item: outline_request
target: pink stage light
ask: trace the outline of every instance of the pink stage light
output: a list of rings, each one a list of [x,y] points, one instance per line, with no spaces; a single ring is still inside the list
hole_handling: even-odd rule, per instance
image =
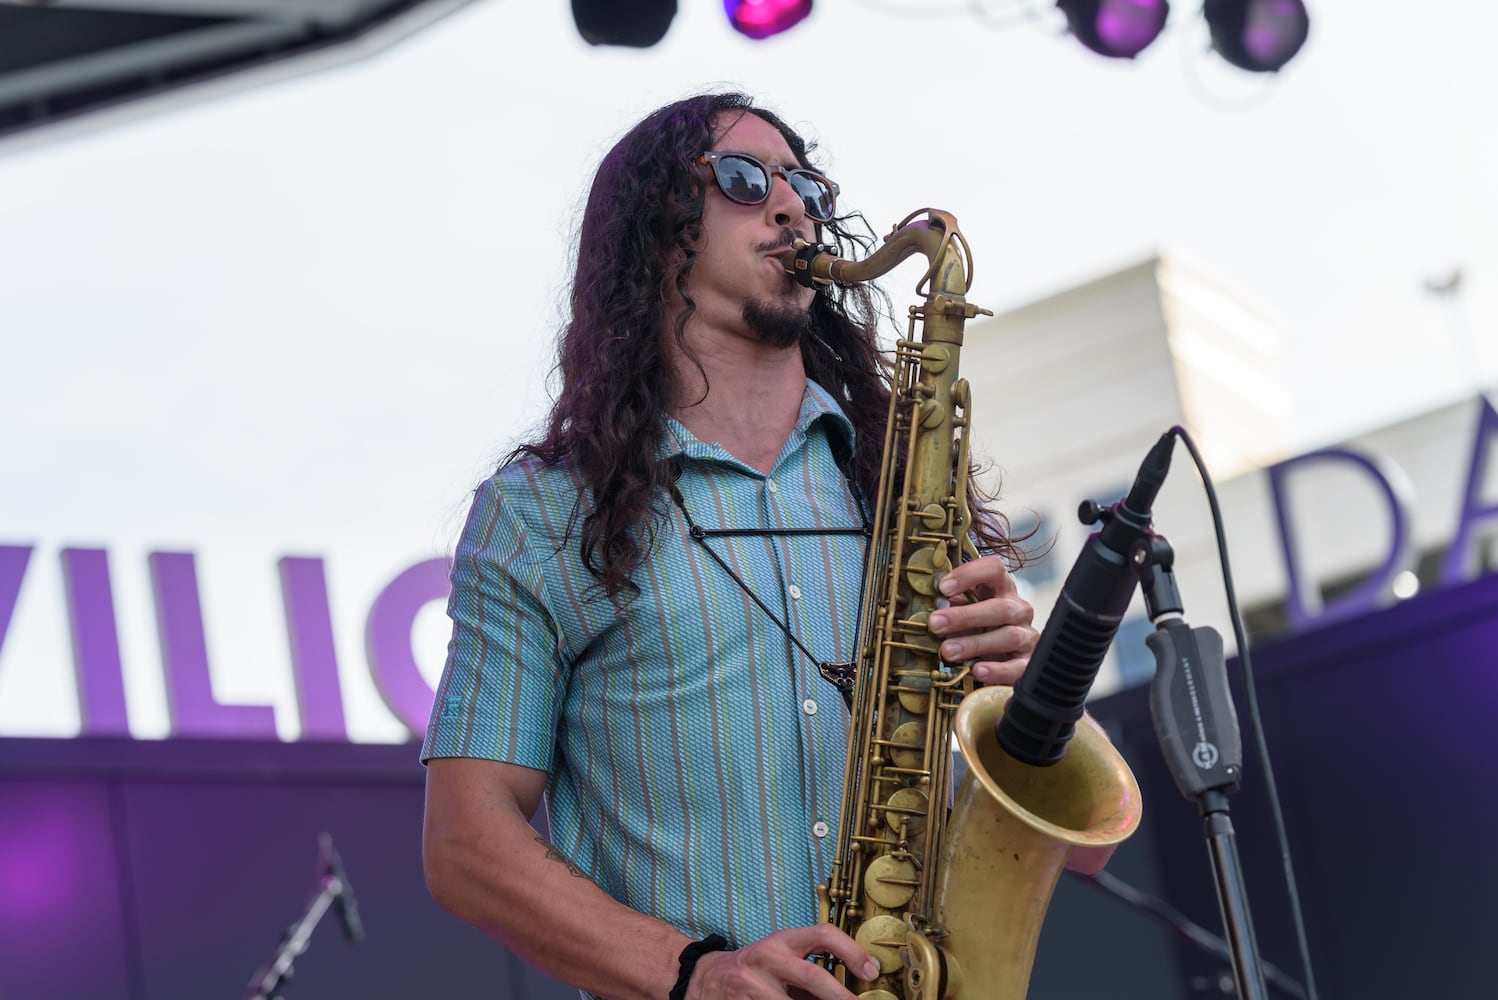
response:
[[[763,39],[787,30],[802,20],[812,11],[812,0],[724,0],[725,11],[733,28],[753,39]]]

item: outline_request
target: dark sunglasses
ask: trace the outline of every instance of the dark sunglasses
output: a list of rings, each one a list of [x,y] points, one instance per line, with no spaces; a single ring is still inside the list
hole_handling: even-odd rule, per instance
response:
[[[816,222],[825,223],[833,219],[838,185],[819,174],[806,169],[768,166],[750,155],[742,153],[708,151],[699,157],[699,163],[711,166],[717,184],[724,195],[734,202],[746,205],[757,205],[766,201],[770,195],[774,175],[782,175],[803,201],[806,216]]]

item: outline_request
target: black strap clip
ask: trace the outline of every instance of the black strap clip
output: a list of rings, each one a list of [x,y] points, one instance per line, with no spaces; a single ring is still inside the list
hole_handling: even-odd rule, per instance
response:
[[[855,665],[851,662],[818,662],[817,667],[819,674],[845,694],[852,691],[855,678]]]

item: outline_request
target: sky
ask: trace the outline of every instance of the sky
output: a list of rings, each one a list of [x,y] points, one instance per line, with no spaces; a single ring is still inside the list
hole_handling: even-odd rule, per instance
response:
[[[0,146],[0,544],[35,547],[0,654],[0,735],[67,735],[78,727],[58,551],[70,545],[108,549],[133,734],[163,736],[168,723],[145,557],[154,550],[196,553],[215,684],[221,700],[274,703],[282,737],[297,735],[275,561],[286,554],[326,558],[347,715],[354,739],[398,740],[404,733],[379,700],[363,662],[363,620],[380,589],[406,567],[450,549],[474,484],[541,418],[576,216],[597,158],[643,113],[703,89],[743,88],[819,142],[816,159],[879,233],[924,205],[954,212],[974,249],[974,299],[1000,312],[1161,252],[1184,252],[1275,320],[1285,334],[1284,376],[1296,405],[1295,445],[1305,451],[1498,383],[1498,136],[1491,109],[1498,68],[1485,49],[1498,30],[1498,7],[1461,0],[1403,3],[1312,0],[1310,41],[1277,78],[1243,74],[1210,54],[1195,4],[1178,3],[1165,34],[1134,62],[1103,60],[1064,35],[1058,14],[1041,3],[821,0],[806,23],[765,43],[735,35],[714,0],[686,0],[663,43],[646,51],[588,47],[563,1],[480,0],[375,56],[49,141]],[[418,621],[414,652],[429,680],[439,672],[446,630],[436,603]],[[1460,295],[1440,298],[1424,286],[1461,270]],[[886,285],[900,305],[907,280]]]

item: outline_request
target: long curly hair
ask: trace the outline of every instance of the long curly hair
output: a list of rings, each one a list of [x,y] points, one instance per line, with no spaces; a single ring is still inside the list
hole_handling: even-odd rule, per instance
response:
[[[556,367],[561,383],[541,439],[518,446],[504,462],[531,455],[547,464],[566,462],[580,481],[578,541],[583,562],[610,599],[639,592],[631,578],[652,544],[673,474],[672,461],[659,457],[665,434],[663,418],[672,399],[672,377],[663,338],[670,335],[683,356],[696,363],[684,332],[696,308],[687,286],[702,236],[702,216],[709,182],[697,158],[712,146],[723,117],[752,112],[780,131],[801,167],[816,169],[808,156],[813,148],[781,119],[738,92],[694,96],[654,111],[620,139],[602,160],[589,193],[579,232],[568,319],[560,335]],[[889,309],[881,294],[864,284],[820,289],[810,308],[812,336],[803,338],[801,349],[807,376],[834,395],[856,429],[846,472],[868,498],[876,495],[890,388],[890,365],[878,348],[877,330]],[[873,241],[861,216],[853,212],[820,226],[819,240],[837,245],[841,257],[865,254]],[[1001,516],[986,512],[975,527],[981,544],[1018,561]],[[668,323],[673,293],[684,305]]]

